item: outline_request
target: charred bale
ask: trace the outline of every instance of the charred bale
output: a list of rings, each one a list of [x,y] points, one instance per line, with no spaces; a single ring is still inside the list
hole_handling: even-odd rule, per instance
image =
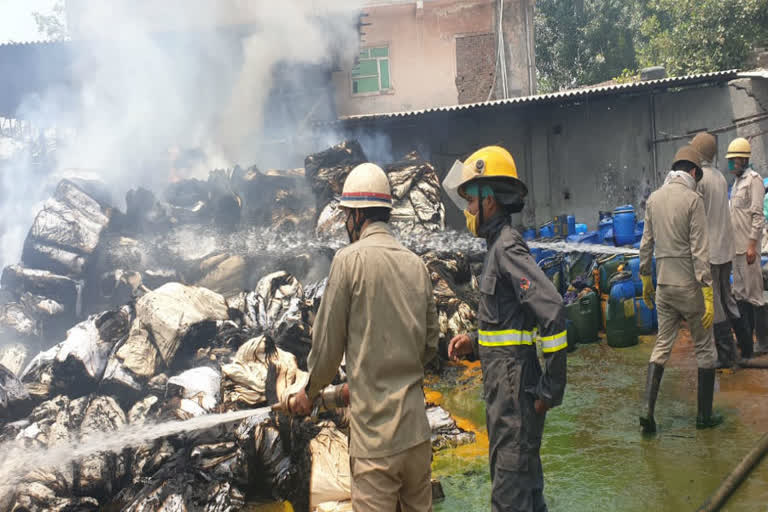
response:
[[[55,274],[49,271],[30,268],[19,265],[10,265],[5,268],[0,279],[3,288],[9,291],[19,298],[26,292],[39,296],[52,299],[74,313],[77,299],[77,285],[75,281],[67,277]]]
[[[0,305],[0,335],[4,340],[11,341],[18,341],[38,347],[40,343],[40,327],[37,320],[29,309],[23,304],[13,302],[6,304]]]
[[[197,286],[203,287],[227,297],[233,296],[241,291],[246,287],[247,271],[247,262],[241,255],[235,255],[222,254],[208,258],[201,263],[201,269],[204,276],[197,282]]]
[[[227,305],[223,296],[204,288],[187,286],[177,283],[168,283],[140,298],[136,304],[136,314],[142,325],[150,334],[164,364],[169,367],[173,365],[177,352],[181,349],[189,356],[194,355],[195,351],[215,338],[217,322],[229,319]]]
[[[476,327],[476,319],[475,314],[479,301],[479,293],[475,286],[469,257],[460,252],[428,252],[421,256],[429,271],[432,280],[433,290],[438,312],[440,329],[440,354],[443,358],[447,358],[447,343],[456,335],[473,331]]]
[[[127,335],[130,323],[126,311],[109,311],[97,315],[93,315],[68,331],[66,340],[57,346],[58,350],[52,364],[53,388],[74,397],[91,392],[102,379],[110,353],[117,342]]]
[[[305,162],[305,169],[306,177],[317,200],[318,212],[335,196],[341,195],[344,181],[353,168],[362,163],[367,162],[367,158],[359,143],[353,140],[347,140],[326,150],[306,157]]]
[[[151,379],[163,365],[159,352],[148,330],[143,327],[139,319],[134,319],[127,337],[118,343],[115,350],[110,354],[101,384],[105,390],[118,396],[125,400],[131,400],[137,398],[143,391],[149,379]]]
[[[91,196],[73,182],[65,179],[60,182],[52,198],[45,202],[43,208],[37,215],[26,239],[21,259],[27,267],[49,270],[61,274],[77,276],[82,273],[89,258],[97,246],[102,233],[109,223],[112,213],[112,209]]]
[[[15,375],[20,376],[26,365],[32,357],[32,353],[28,345],[20,343],[11,343],[1,346],[0,347],[0,365],[4,366]]]
[[[111,452],[101,452],[81,459],[73,464],[73,495],[78,496],[91,496],[96,498],[102,503],[108,502],[120,488],[128,483],[129,477],[129,460],[125,454],[119,454]],[[108,432],[113,432],[120,429],[126,425],[126,415],[114,398],[107,396],[95,396],[89,400],[80,427],[81,442],[87,443],[88,436],[94,434],[98,435]]]
[[[392,189],[393,205],[391,216],[391,223],[402,235],[420,234],[445,230],[445,208],[442,202],[440,181],[434,168],[430,163],[423,160],[417,152],[411,152],[398,162],[386,166],[385,169]]]
[[[0,421],[4,421],[13,420],[24,416],[29,413],[32,407],[32,401],[24,385],[13,372],[4,366],[0,364]]]
[[[167,207],[160,202],[152,192],[144,188],[140,187],[136,189],[129,190],[126,195],[126,213],[120,220],[119,226],[114,227],[116,230],[123,233],[131,233],[135,234],[144,233],[156,233],[166,231],[170,228],[171,224]]]

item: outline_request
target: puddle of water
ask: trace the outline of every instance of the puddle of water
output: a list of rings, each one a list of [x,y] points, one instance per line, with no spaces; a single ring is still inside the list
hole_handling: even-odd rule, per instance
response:
[[[646,338],[639,346],[623,349],[613,349],[603,344],[581,346],[569,356],[569,381],[563,404],[548,414],[542,450],[545,479],[545,493],[550,511],[592,511],[596,510],[663,511],[694,510],[715,490],[722,480],[759,439],[767,424],[768,408],[768,370],[753,370],[718,375],[722,392],[715,395],[715,408],[726,414],[726,423],[718,429],[699,431],[695,429],[696,401],[696,369],[689,341],[679,340],[663,378],[656,416],[660,432],[655,438],[645,439],[640,435],[637,417],[653,338]],[[436,512],[489,510],[490,484],[486,440],[481,439],[475,446],[440,451],[435,456],[432,473],[442,481],[446,496],[445,502],[435,505]],[[433,384],[442,395],[441,404],[454,415],[474,423],[482,431],[485,427],[484,407],[481,397],[481,380],[478,376],[458,385]],[[768,462],[764,462],[740,488],[724,510],[758,510],[768,502]]]

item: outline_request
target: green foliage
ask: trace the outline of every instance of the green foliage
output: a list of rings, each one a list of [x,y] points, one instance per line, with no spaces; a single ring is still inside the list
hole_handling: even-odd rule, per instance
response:
[[[753,49],[768,38],[768,0],[649,0],[640,29],[638,60],[641,66],[660,65],[665,67],[669,75],[676,75],[739,68],[746,66]]]
[[[664,66],[669,76],[747,67],[752,53],[756,47],[768,44],[768,0],[539,0],[536,4],[536,55],[540,89],[544,92],[598,83],[614,78],[619,82],[628,80],[632,73],[624,71],[659,65]]]
[[[64,40],[68,39],[68,32],[66,28],[65,17],[65,7],[64,0],[57,0],[53,6],[51,14],[44,14],[37,11],[31,12],[37,26],[38,32],[43,35],[49,40]]]
[[[625,68],[636,68],[635,34],[641,21],[638,15],[646,0],[539,0],[536,4],[536,55],[540,89],[544,92],[605,81],[622,73]]]
[[[631,70],[625,68],[620,75],[617,76],[612,79],[615,82],[619,84],[628,83],[636,81],[639,77],[639,72],[636,70]]]

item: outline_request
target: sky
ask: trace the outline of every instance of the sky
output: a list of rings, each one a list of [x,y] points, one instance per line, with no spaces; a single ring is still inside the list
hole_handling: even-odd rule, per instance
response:
[[[49,13],[56,0],[0,0],[0,43],[12,41],[18,42],[29,41],[44,39],[44,36],[38,33],[37,27],[31,14],[34,11]]]

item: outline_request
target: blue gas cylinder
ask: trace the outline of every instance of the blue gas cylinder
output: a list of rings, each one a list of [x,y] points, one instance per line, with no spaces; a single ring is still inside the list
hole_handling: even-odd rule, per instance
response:
[[[596,244],[600,244],[600,237],[599,232],[593,231],[591,232],[586,232],[580,233],[573,235],[567,236],[567,241],[573,243]]]
[[[524,229],[523,236],[524,240],[528,241],[533,240],[536,238],[536,229],[534,228],[530,228],[525,230]]]
[[[550,238],[554,237],[554,223],[550,221],[539,228],[539,233],[541,238]]]
[[[613,217],[605,217],[599,222],[598,229],[601,238],[601,242],[604,242],[609,231],[613,230]]]
[[[634,244],[636,240],[635,233],[636,223],[637,221],[633,205],[625,205],[616,208],[614,211],[613,220],[614,241],[617,246],[630,245]]]
[[[573,235],[577,233],[576,230],[576,221],[575,216],[571,215],[568,215],[567,218],[568,231],[568,235]]]

